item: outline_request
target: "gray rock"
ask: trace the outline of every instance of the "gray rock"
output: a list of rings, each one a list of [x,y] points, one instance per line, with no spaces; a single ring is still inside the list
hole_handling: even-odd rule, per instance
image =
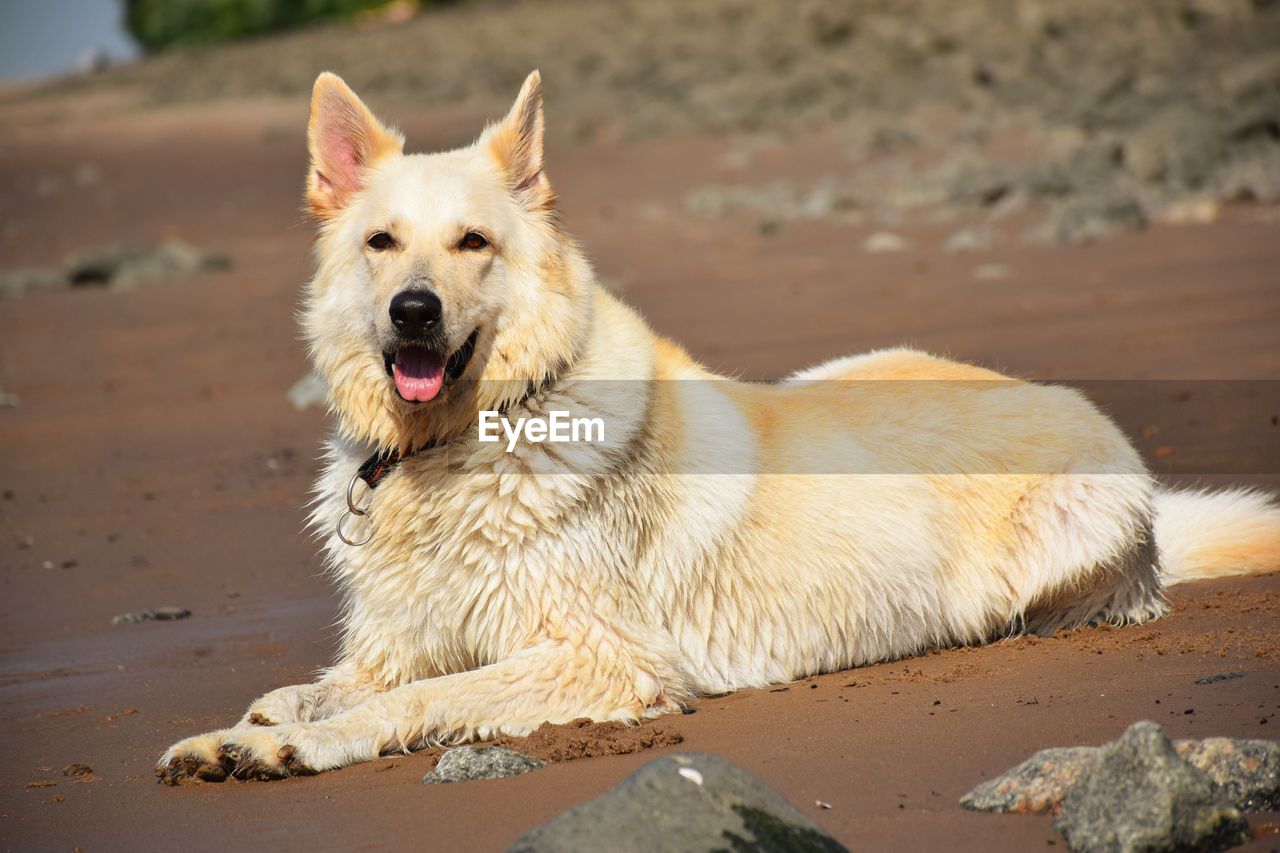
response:
[[[944,251],[950,253],[971,252],[984,250],[990,248],[993,242],[993,235],[990,229],[982,227],[964,228],[955,233],[945,241]]]
[[[1178,754],[1220,786],[1230,801],[1240,810],[1257,812],[1280,810],[1280,743],[1272,741],[1219,738],[1210,738],[1199,741],[1184,740],[1174,743]]]
[[[1218,786],[1208,776],[1182,759],[1158,725],[1147,720],[1133,724],[1118,740],[1099,748],[1087,761],[1068,790],[1054,825],[1073,851],[1143,851],[1149,853],[1167,851],[1218,851],[1246,842],[1252,837],[1247,823]]]
[[[178,607],[161,607],[116,615],[112,620],[112,624],[135,624],[147,621],[169,621],[183,619],[192,615],[189,609]]]
[[[545,762],[512,750],[500,747],[480,747],[466,746],[452,749],[445,752],[433,770],[425,775],[421,781],[425,784],[441,784],[516,776],[546,767]]]
[[[1208,776],[1239,811],[1256,812],[1280,809],[1280,743],[1274,741],[1211,738],[1203,740],[1177,740],[1173,745],[1178,755]],[[1082,770],[1098,752],[1098,747],[1080,747],[1046,748],[1004,774],[977,786],[960,799],[961,806],[972,811],[1035,814],[1053,813],[1060,808],[1069,788],[1079,777]]]
[[[203,252],[183,242],[168,241],[154,245],[125,245],[88,249],[71,254],[66,261],[66,278],[74,286],[109,285],[116,288],[128,289],[142,283],[223,268],[229,266],[229,260],[224,256]]]
[[[680,753],[651,761],[604,795],[573,808],[520,838],[510,849],[514,853],[566,853],[607,850],[619,853],[649,853],[656,850],[702,851],[735,850],[842,851],[846,849],[819,828],[759,778],[721,758],[700,753]]]
[[[42,268],[20,268],[0,271],[0,296],[7,295],[18,295],[35,290],[64,286],[68,283],[65,274],[56,269]]]
[[[894,233],[886,231],[881,231],[872,234],[865,239],[862,245],[863,251],[872,254],[897,253],[907,251],[910,247],[909,242],[904,238]]]
[[[1081,769],[1097,751],[1097,747],[1063,747],[1042,750],[1017,766],[996,778],[980,784],[961,798],[961,807],[974,811],[1033,814],[1043,814],[1053,812],[1060,806],[1066,791],[1077,779]]]
[[[1011,275],[1012,271],[1008,265],[1000,263],[990,263],[977,266],[973,269],[971,274],[974,279],[986,281],[993,280],[999,280],[1007,278]]]
[[[1123,145],[1125,167],[1142,182],[1160,180],[1176,186],[1195,187],[1204,184],[1211,171],[1222,158],[1226,146],[1215,117],[1205,111],[1179,105],[1156,115],[1128,136]]]
[[[1086,196],[1073,198],[1053,208],[1046,221],[1032,233],[1032,239],[1044,242],[1074,244],[1103,239],[1123,232],[1141,230],[1147,225],[1148,219],[1143,208],[1135,199],[1125,196]]]

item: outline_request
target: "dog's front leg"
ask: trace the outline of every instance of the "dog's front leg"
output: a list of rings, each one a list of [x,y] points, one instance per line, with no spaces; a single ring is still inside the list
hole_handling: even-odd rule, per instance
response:
[[[256,725],[272,726],[284,723],[317,721],[355,707],[378,690],[372,683],[359,677],[353,667],[340,665],[329,670],[314,683],[287,686],[269,692],[251,704],[237,726]]]
[[[271,691],[252,703],[235,727],[206,733],[181,740],[166,750],[156,767],[156,774],[167,784],[177,784],[194,779],[205,781],[223,781],[234,767],[234,763],[228,756],[224,746],[238,737],[235,733],[243,729],[320,720],[354,707],[378,691],[372,683],[359,677],[354,668],[347,665],[340,665],[329,670],[315,683],[287,686]]]
[[[632,720],[678,709],[651,670],[592,649],[560,641],[548,641],[525,650],[504,661],[467,672],[423,680],[373,695],[356,708],[312,723],[288,723],[270,727],[246,726],[219,733],[218,764],[238,778],[272,779],[321,771],[370,760],[390,751],[405,751],[431,744],[527,733],[545,721],[564,722],[577,718]],[[160,768],[162,775],[175,782],[207,765],[183,755],[166,753]]]

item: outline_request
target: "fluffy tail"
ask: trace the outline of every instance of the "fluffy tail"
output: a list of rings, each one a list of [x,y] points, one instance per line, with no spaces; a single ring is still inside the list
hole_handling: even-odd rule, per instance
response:
[[[1223,491],[1159,491],[1155,499],[1154,532],[1164,584],[1169,585],[1196,580],[1280,571],[1280,507],[1272,495],[1251,488]]]

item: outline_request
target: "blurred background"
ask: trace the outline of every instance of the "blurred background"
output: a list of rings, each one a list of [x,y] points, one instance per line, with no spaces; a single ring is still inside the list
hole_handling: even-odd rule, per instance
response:
[[[3,753],[26,773],[91,756],[115,772],[89,797],[68,795],[52,821],[50,791],[0,785],[0,835],[16,849],[70,848],[91,838],[126,850],[139,827],[172,827],[174,808],[222,842],[297,844],[285,829],[343,848],[359,842],[358,827],[314,816],[308,827],[237,822],[244,800],[163,800],[147,786],[153,754],[180,734],[228,722],[264,687],[305,680],[332,656],[335,597],[301,525],[326,419],[294,322],[313,231],[301,212],[308,93],[317,72],[337,71],[419,152],[464,145],[507,108],[531,68],[544,73],[550,180],[604,284],[714,369],[765,380],[837,355],[904,343],[1037,379],[1111,381],[1111,409],[1154,470],[1174,481],[1280,483],[1280,5],[1276,0],[745,0],[358,2],[354,0],[16,0],[0,4],[0,560]],[[857,807],[823,814],[849,841],[902,838],[893,791],[932,785],[933,757],[883,735],[900,753],[882,770],[899,784],[869,788]],[[417,812],[367,768],[322,781],[388,826]],[[1011,844],[1008,824],[956,827],[949,812],[917,826],[920,847]],[[532,820],[524,803],[478,828],[463,809],[432,816],[433,828],[511,839]],[[165,605],[192,611],[180,625],[112,626],[112,617]],[[993,712],[948,743],[1009,734],[1005,718]],[[1074,677],[1084,704],[1112,690]],[[545,815],[572,802],[548,788]]]

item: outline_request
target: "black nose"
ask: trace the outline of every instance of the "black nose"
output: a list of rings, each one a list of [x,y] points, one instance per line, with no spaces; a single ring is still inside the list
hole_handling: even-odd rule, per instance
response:
[[[424,336],[438,324],[442,315],[442,305],[439,299],[434,293],[424,290],[405,290],[395,295],[390,303],[389,314],[393,324],[401,335],[407,338],[419,338]]]

